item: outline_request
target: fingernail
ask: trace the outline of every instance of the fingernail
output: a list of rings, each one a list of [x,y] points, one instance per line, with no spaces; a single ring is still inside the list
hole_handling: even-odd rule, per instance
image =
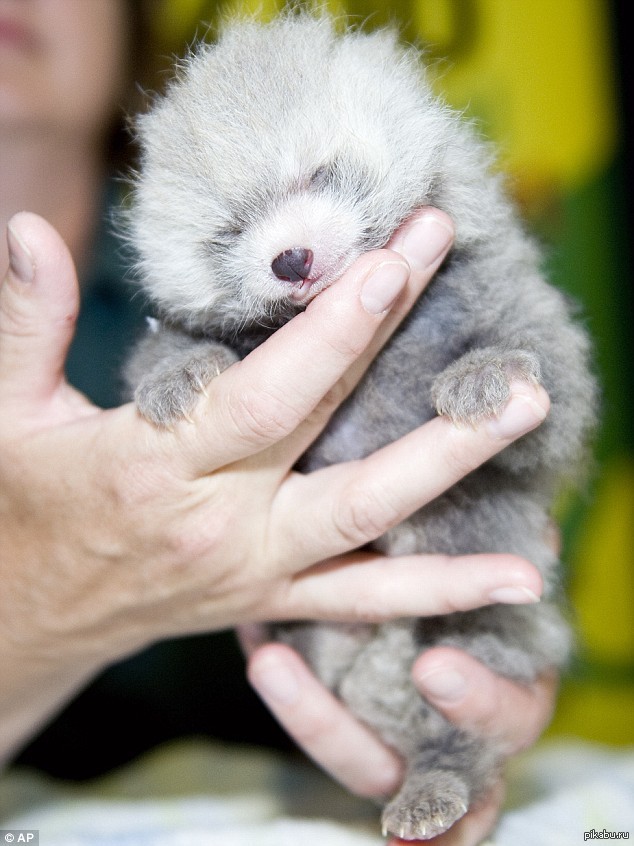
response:
[[[542,394],[542,404],[538,401],[535,393],[525,384],[520,388],[511,386],[512,396],[500,416],[487,421],[488,430],[493,437],[504,440],[518,437],[537,427],[546,418],[548,411],[548,402],[544,389],[537,385],[537,390]]]
[[[29,250],[21,238],[13,229],[9,223],[7,229],[7,239],[9,250],[9,266],[14,276],[20,281],[24,283],[29,283],[33,281],[35,271],[33,259]]]
[[[256,671],[252,672],[252,683],[265,701],[272,705],[291,706],[297,703],[300,693],[300,686],[292,670],[277,661],[265,663],[261,662]]]
[[[454,669],[444,668],[430,671],[417,679],[417,687],[422,694],[438,702],[455,703],[465,695],[467,688],[466,678]]]
[[[395,239],[392,248],[404,256],[412,269],[425,270],[434,264],[445,253],[452,242],[454,234],[453,230],[445,218],[431,212],[427,212],[406,228],[404,232]]]
[[[360,295],[361,302],[365,310],[371,314],[380,314],[386,312],[393,304],[403,290],[409,277],[410,267],[403,262],[387,261],[377,266],[363,285]]]
[[[494,589],[489,594],[489,599],[496,603],[513,604],[525,604],[536,603],[540,601],[540,597],[527,587],[521,586],[507,586]]]

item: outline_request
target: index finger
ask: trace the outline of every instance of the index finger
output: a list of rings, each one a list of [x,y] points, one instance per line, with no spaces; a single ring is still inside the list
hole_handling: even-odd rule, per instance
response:
[[[427,266],[410,275],[409,265],[402,256],[390,250],[377,250],[361,256],[337,282],[319,294],[304,311],[282,327],[248,356],[221,374],[208,386],[207,397],[196,408],[193,417],[195,425],[179,424],[175,433],[191,472],[203,474],[260,451],[292,434],[313,412],[323,398],[331,393],[328,409],[293,448],[288,460],[289,467],[323,426],[335,402],[343,399],[351,385],[334,387],[356,362],[363,358],[361,368],[368,365],[375,350],[371,346],[379,334],[392,331],[414,302],[441,262],[450,245],[452,230],[447,217],[434,210],[427,210],[422,214],[429,222],[426,233],[429,245]]]

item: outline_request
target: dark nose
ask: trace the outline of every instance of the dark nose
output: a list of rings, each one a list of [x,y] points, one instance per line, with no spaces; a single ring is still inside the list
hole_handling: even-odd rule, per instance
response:
[[[275,276],[281,280],[293,282],[304,281],[309,275],[313,261],[313,252],[309,249],[294,247],[279,254],[271,263],[271,268]]]

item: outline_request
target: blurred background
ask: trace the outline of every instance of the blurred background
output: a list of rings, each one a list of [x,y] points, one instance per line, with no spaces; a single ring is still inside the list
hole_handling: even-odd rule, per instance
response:
[[[353,0],[326,4],[334,12],[344,12],[373,26],[396,23],[407,41],[426,47],[437,89],[452,104],[477,120],[482,132],[496,142],[512,190],[531,228],[544,244],[551,280],[579,301],[595,342],[596,366],[603,389],[602,423],[589,482],[581,493],[564,497],[559,504],[566,578],[579,632],[579,650],[564,682],[550,736],[568,735],[611,744],[634,744],[634,495],[632,290],[630,234],[632,230],[632,89],[624,5],[606,0],[533,0],[529,3],[504,0]],[[159,742],[184,734],[209,734],[232,742],[263,743],[289,749],[289,742],[244,682],[242,659],[231,633],[183,639],[156,647],[104,673],[57,721],[25,750],[20,759],[68,778],[85,778],[120,764]],[[196,37],[212,36],[219,17],[233,10],[249,10],[268,18],[280,7],[271,0],[222,4],[205,0],[150,0],[146,41],[139,46],[156,58],[152,87],[159,85],[174,56]],[[94,738],[94,713],[109,715],[100,725],[100,738]]]

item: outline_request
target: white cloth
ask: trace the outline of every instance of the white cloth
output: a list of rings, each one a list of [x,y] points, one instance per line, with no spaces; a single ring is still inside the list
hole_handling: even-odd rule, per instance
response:
[[[122,770],[97,781],[79,786],[54,781],[34,773],[13,769],[0,778],[0,829],[39,830],[41,846],[272,846],[380,846],[379,810],[371,803],[352,797],[308,764],[259,750],[196,742],[181,742],[158,750]],[[614,750],[589,744],[559,742],[541,746],[513,762],[509,772],[509,801],[490,843],[494,846],[574,846],[623,831],[634,839],[634,750]]]

